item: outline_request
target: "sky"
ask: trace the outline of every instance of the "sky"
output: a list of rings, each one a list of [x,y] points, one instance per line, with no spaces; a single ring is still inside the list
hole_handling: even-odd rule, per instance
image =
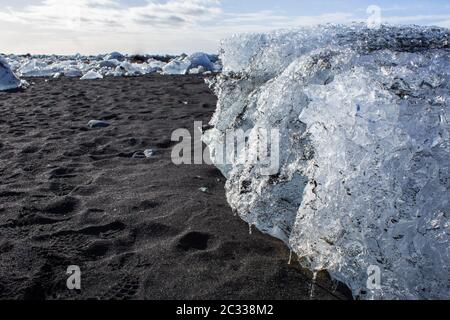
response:
[[[329,23],[350,23],[354,21],[370,22],[374,19],[383,23],[433,25],[450,28],[450,0],[266,0],[13,0],[0,0],[0,52],[21,54],[25,53],[40,54],[96,54],[117,51],[124,53],[175,54],[201,51],[213,53],[217,52],[220,40],[236,33],[251,32],[262,32],[278,29]]]

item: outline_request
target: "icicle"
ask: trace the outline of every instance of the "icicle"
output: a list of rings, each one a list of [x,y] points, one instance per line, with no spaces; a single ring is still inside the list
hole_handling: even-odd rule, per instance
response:
[[[313,300],[315,295],[316,280],[317,280],[318,273],[316,270],[313,275],[310,291],[310,300]]]
[[[252,235],[252,224],[249,224],[249,234]]]
[[[290,253],[288,265],[291,265],[292,260],[293,252],[294,251],[290,250]]]

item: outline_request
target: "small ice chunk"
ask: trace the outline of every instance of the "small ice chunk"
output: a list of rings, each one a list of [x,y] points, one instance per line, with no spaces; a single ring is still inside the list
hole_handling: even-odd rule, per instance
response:
[[[189,74],[193,75],[200,74],[204,73],[206,71],[204,67],[202,66],[198,66],[200,67],[193,68],[189,70]]]
[[[103,76],[99,73],[95,71],[91,70],[81,77],[80,80],[88,80],[103,79]]]
[[[150,149],[146,149],[148,150],[144,150],[144,155],[146,158],[150,158],[154,156],[155,153],[154,150]]]
[[[6,60],[0,57],[0,91],[11,90],[15,89],[20,88],[23,84],[19,78],[12,72]]]
[[[187,72],[191,64],[191,62],[187,60],[182,60],[179,58],[173,60],[167,64],[162,68],[162,73],[166,75],[185,75]]]
[[[116,59],[111,59],[109,60],[105,60],[100,62],[99,65],[102,68],[106,67],[107,68],[114,68],[118,66],[121,62]]]
[[[70,68],[64,71],[64,76],[67,77],[75,78],[77,77],[81,77],[83,76],[82,72],[78,69],[74,68]],[[56,74],[61,74],[59,73],[55,73],[54,78]]]
[[[187,58],[190,63],[191,63],[190,67],[191,69],[198,68],[196,69],[202,68],[203,71],[213,71],[215,67],[213,63],[211,62],[210,57],[207,53],[198,52],[193,54]]]
[[[88,122],[88,127],[93,128],[91,129],[98,128],[104,128],[110,126],[110,124],[108,122],[100,120],[92,120]]]
[[[104,57],[104,60],[114,60],[123,61],[125,58],[126,57],[122,54],[118,52],[112,52],[108,54]]]
[[[29,77],[49,77],[53,76],[56,72],[61,72],[63,68],[57,64],[53,64],[49,65],[45,60],[32,59],[27,61],[18,69],[18,73],[22,76]]]

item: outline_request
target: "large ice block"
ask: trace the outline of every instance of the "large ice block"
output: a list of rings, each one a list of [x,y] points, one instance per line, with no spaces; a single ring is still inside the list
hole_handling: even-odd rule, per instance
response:
[[[441,28],[409,26],[383,26],[377,30],[356,24],[347,26],[330,25],[260,34],[237,35],[222,42],[223,73],[210,83],[218,97],[217,109],[203,138],[211,150],[211,159],[228,179],[226,186],[228,201],[244,220],[265,232],[281,239],[297,254],[301,263],[314,271],[328,270],[332,277],[348,285],[356,297],[367,299],[393,298],[397,299],[450,298],[450,107],[450,30]],[[218,155],[230,131],[242,130],[248,133],[247,148],[251,154],[261,141],[260,128],[279,132],[279,166],[276,172],[261,174],[261,165],[252,158],[233,157],[225,164]]]

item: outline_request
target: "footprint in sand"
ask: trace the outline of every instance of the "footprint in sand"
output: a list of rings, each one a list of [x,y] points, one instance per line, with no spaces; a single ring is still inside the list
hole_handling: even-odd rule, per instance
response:
[[[190,232],[182,237],[178,242],[178,243],[177,247],[185,251],[196,250],[206,250],[208,247],[208,243],[211,237],[212,236],[206,233],[196,232]]]

